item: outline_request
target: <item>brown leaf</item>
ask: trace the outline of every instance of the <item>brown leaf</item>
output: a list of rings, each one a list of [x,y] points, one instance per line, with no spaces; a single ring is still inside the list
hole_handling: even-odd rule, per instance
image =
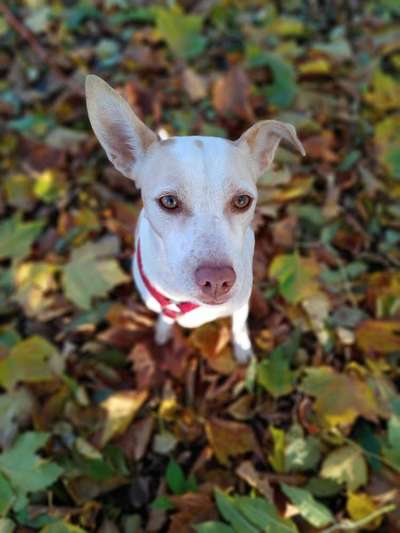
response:
[[[296,230],[298,226],[298,217],[295,215],[290,215],[273,224],[272,225],[272,232],[275,243],[279,246],[286,247],[290,248],[294,246],[294,242],[296,235]]]
[[[396,320],[366,320],[360,323],[356,331],[356,342],[360,349],[366,353],[371,353],[375,352],[385,354],[400,350],[400,319]]]
[[[182,80],[183,86],[191,101],[195,102],[201,100],[207,96],[207,85],[204,78],[198,74],[197,74],[195,70],[187,66],[182,73]]]
[[[133,364],[133,368],[135,375],[138,390],[145,390],[152,387],[157,382],[157,378],[159,375],[158,369],[147,344],[138,342],[128,356]]]
[[[169,498],[173,504],[177,508],[177,512],[172,515],[168,533],[192,533],[193,531],[192,525],[217,519],[218,514],[211,499],[207,494],[197,493],[187,493],[179,496],[170,496]]]
[[[227,73],[218,78],[213,87],[212,94],[213,105],[219,115],[226,116],[235,115],[249,122],[254,121],[254,114],[249,101],[250,93],[250,82],[244,70],[238,65],[232,65]]]
[[[138,461],[143,458],[144,455],[149,444],[154,427],[154,419],[151,415],[133,423],[120,439],[117,443],[120,446],[128,460],[133,461]]]
[[[316,135],[309,137],[303,141],[304,148],[306,152],[308,157],[312,159],[321,159],[327,162],[332,163],[337,161],[338,157],[334,150],[334,145],[335,141],[334,134],[329,131],[323,131],[320,135]]]
[[[254,434],[251,428],[245,424],[225,420],[214,417],[207,421],[205,427],[208,439],[218,460],[223,464],[227,465],[229,457],[239,455],[247,452],[254,451],[258,448]]]
[[[272,488],[266,475],[259,472],[255,469],[251,461],[243,461],[236,470],[236,474],[242,479],[247,482],[250,486],[256,489],[268,500],[272,502],[274,497]]]
[[[207,358],[212,358],[219,354],[227,345],[230,339],[230,332],[227,324],[220,322],[211,322],[193,330],[189,339],[193,346],[198,349],[203,356]]]

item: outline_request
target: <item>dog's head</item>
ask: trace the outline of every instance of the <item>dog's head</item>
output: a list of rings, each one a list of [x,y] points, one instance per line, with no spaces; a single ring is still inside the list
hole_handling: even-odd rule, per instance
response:
[[[252,276],[251,272],[254,240],[251,226],[257,197],[256,180],[270,165],[282,139],[304,154],[304,149],[292,125],[272,120],[259,122],[249,129],[236,142],[214,137],[177,137],[162,141],[138,118],[125,100],[101,79],[95,76],[87,76],[86,88],[88,112],[93,130],[115,168],[134,181],[141,190],[145,215],[159,242],[160,256],[153,260],[164,262],[165,284],[171,297],[218,305],[228,300],[242,301],[250,294]]]

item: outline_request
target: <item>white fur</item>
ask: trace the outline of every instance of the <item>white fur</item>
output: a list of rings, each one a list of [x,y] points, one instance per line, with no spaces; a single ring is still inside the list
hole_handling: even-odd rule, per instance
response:
[[[247,328],[248,302],[252,285],[252,263],[254,248],[254,236],[251,226],[257,195],[256,182],[258,175],[270,165],[280,140],[284,138],[302,152],[302,147],[293,127],[276,121],[266,121],[256,124],[234,143],[225,139],[210,137],[179,137],[161,141],[130,110],[125,113],[127,103],[104,82],[93,75],[87,78],[87,95],[89,116],[94,130],[114,165],[137,183],[142,193],[143,205],[136,232],[136,245],[139,238],[145,274],[157,290],[175,302],[190,301],[201,306],[179,317],[175,320],[182,326],[192,328],[221,317],[232,316],[233,347],[238,362],[246,362],[253,353]],[[230,265],[236,273],[236,281],[226,302],[220,305],[207,305],[203,301],[201,292],[195,281],[194,272],[203,264]],[[133,260],[132,270],[136,285],[147,306],[158,314],[161,310],[160,304],[149,293],[138,270],[137,260]],[[159,198],[167,193],[177,195],[185,208],[179,213],[164,211],[159,204]],[[156,327],[155,339],[160,345],[168,341],[173,321],[161,314]],[[232,197],[244,193],[254,199],[251,208],[243,212],[236,212],[231,209]]]

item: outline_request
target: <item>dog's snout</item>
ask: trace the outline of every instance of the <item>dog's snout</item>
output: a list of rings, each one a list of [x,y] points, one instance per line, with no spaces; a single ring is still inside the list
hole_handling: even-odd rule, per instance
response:
[[[202,294],[208,298],[211,298],[217,300],[229,293],[235,282],[236,278],[236,274],[232,267],[228,266],[200,266],[195,273],[196,284],[200,287]]]

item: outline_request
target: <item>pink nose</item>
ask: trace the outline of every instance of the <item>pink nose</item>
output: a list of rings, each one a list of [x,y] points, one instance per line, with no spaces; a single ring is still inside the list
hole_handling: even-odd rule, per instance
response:
[[[201,266],[196,270],[195,275],[196,282],[205,296],[217,299],[229,292],[234,284],[236,279],[235,271],[230,266]]]

